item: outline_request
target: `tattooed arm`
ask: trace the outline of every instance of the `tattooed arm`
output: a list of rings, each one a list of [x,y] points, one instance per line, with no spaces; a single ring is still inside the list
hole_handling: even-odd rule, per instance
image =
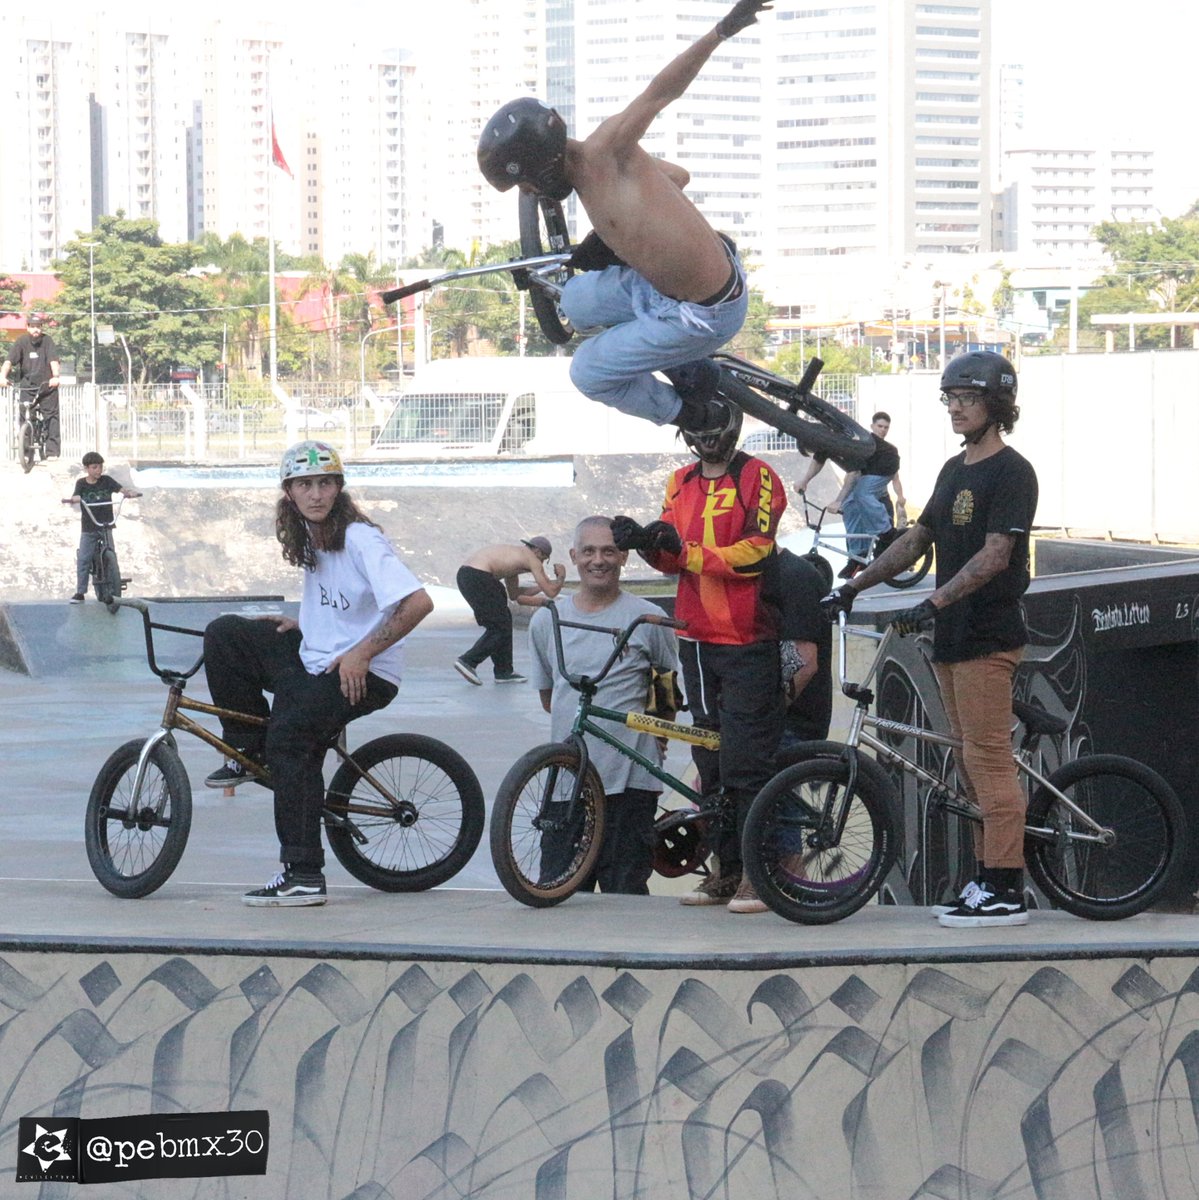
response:
[[[940,610],[976,591],[1005,569],[1009,564],[1016,539],[1013,534],[989,533],[982,548],[964,564],[962,568],[942,586],[936,589],[928,599]]]
[[[333,661],[326,672],[339,671],[342,693],[351,704],[358,703],[366,695],[366,679],[372,659],[407,635],[433,610],[433,603],[426,590],[422,589],[410,594],[387,611],[372,631],[356,645]]]

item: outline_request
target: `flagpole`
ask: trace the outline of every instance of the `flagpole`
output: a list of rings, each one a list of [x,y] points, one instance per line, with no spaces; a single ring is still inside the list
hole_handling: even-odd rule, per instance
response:
[[[269,290],[268,321],[269,378],[272,385],[277,384],[277,322],[275,242],[273,234],[273,209],[272,198],[273,188],[275,136],[272,104],[268,107],[270,127],[267,143],[266,173],[267,177],[267,198],[268,282]]]

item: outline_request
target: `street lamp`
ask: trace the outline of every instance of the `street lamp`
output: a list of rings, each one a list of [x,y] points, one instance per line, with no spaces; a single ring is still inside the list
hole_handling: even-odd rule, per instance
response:
[[[87,247],[89,258],[90,327],[90,377],[93,390],[96,386],[96,327],[95,304],[94,271],[94,249],[102,243],[95,242],[80,242],[79,245]]]

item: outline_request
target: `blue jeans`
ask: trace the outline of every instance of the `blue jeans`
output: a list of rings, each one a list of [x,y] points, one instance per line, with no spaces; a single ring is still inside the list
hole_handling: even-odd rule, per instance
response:
[[[101,540],[101,532],[85,530],[81,532],[76,558],[77,573],[76,594],[85,595],[88,589],[92,563],[97,543]]]
[[[574,275],[563,288],[560,309],[576,328],[604,326],[604,331],[580,343],[573,356],[570,373],[575,387],[589,398],[662,426],[678,415],[680,400],[672,386],[653,377],[652,372],[700,359],[719,349],[739,332],[747,313],[748,287],[737,299],[706,307],[665,297],[630,267],[615,267]]]
[[[861,559],[868,559],[873,538],[889,529],[892,523],[884,503],[890,476],[861,475],[842,504],[842,516],[847,538],[847,551]]]

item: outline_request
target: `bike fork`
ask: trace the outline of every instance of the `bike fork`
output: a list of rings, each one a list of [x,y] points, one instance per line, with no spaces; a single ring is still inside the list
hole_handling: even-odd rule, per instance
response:
[[[130,808],[136,812],[139,805],[141,792],[148,764],[154,749],[170,735],[170,730],[163,727],[148,737],[139,753],[130,802]]]

